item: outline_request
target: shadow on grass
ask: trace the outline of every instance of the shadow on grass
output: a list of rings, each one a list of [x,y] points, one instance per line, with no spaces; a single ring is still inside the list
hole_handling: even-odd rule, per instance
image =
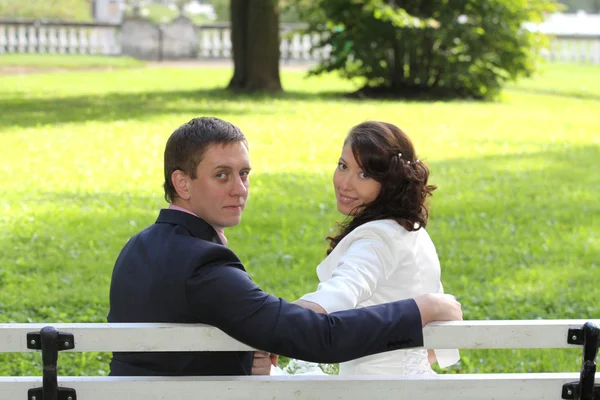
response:
[[[252,94],[244,92],[234,92],[224,89],[153,91],[135,93],[112,93],[108,94],[50,98],[28,98],[8,93],[0,93],[0,127],[26,127],[53,124],[142,119],[149,116],[170,114],[191,113],[199,116],[216,115],[271,114],[272,110],[267,107],[260,108],[252,107],[253,104],[276,107],[277,100],[301,101],[328,101],[361,102],[362,100],[348,97],[349,92],[308,92],[290,91],[274,94]],[[369,101],[386,102],[396,102],[399,100],[387,99],[372,99]],[[431,102],[428,100],[415,100],[404,101],[419,102]],[[246,106],[240,105],[246,101]]]
[[[245,101],[263,104],[272,102],[279,99],[302,101],[342,98],[343,93],[324,93],[284,92],[276,95],[235,93],[222,89],[211,90],[193,90],[161,91],[134,93],[116,93],[105,95],[32,99],[9,97],[0,98],[0,108],[2,112],[0,119],[0,126],[32,126],[65,123],[79,123],[91,121],[107,121],[137,119],[142,119],[147,116],[168,114],[191,113],[202,115],[270,114],[270,110],[263,110],[250,107],[239,108],[239,103]]]
[[[0,121],[0,126],[20,126],[24,127],[50,124],[71,123],[80,123],[92,121],[107,121],[137,119],[142,119],[148,116],[173,113],[187,113],[191,112],[201,115],[226,114],[234,115],[258,111],[229,108],[225,108],[220,104],[216,104],[214,100],[223,100],[224,95],[217,92],[206,92],[177,90],[134,93],[118,93],[103,95],[33,99],[19,98],[5,98],[0,100],[0,107],[3,111]]]

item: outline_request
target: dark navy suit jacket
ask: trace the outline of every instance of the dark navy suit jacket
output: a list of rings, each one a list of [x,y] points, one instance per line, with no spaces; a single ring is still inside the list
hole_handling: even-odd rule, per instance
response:
[[[232,337],[254,348],[289,357],[316,362],[335,363],[395,349],[422,346],[423,341],[420,312],[412,299],[387,304],[329,314],[319,314],[263,292],[249,277],[240,261],[232,251],[223,245],[214,229],[202,219],[181,211],[162,209],[155,223],[130,239],[117,259],[111,280],[109,322],[205,323],[217,327]],[[114,353],[111,365],[111,376],[163,375],[247,375],[251,374],[252,352],[165,352],[125,353]]]

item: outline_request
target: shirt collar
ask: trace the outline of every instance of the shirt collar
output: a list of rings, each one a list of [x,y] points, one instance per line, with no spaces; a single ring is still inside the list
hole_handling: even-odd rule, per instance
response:
[[[221,228],[220,232],[194,213],[184,208],[171,204],[168,209],[161,209],[158,217],[155,223],[168,223],[181,225],[187,229],[193,236],[224,245],[228,244]]]

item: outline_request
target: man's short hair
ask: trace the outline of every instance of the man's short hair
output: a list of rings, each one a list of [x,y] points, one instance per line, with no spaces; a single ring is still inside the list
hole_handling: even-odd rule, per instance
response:
[[[211,145],[218,144],[228,144],[242,141],[248,147],[247,139],[238,127],[230,123],[215,117],[199,117],[192,120],[176,129],[169,138],[166,144],[164,155],[164,192],[165,200],[170,203],[178,196],[171,179],[173,171],[180,170],[192,178],[196,179],[196,169],[204,154]]]

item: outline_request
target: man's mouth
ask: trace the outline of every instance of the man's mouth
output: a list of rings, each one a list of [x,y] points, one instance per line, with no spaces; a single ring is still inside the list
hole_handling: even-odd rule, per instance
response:
[[[243,204],[240,204],[236,205],[229,205],[224,207],[224,208],[234,210],[241,210],[244,206]]]

